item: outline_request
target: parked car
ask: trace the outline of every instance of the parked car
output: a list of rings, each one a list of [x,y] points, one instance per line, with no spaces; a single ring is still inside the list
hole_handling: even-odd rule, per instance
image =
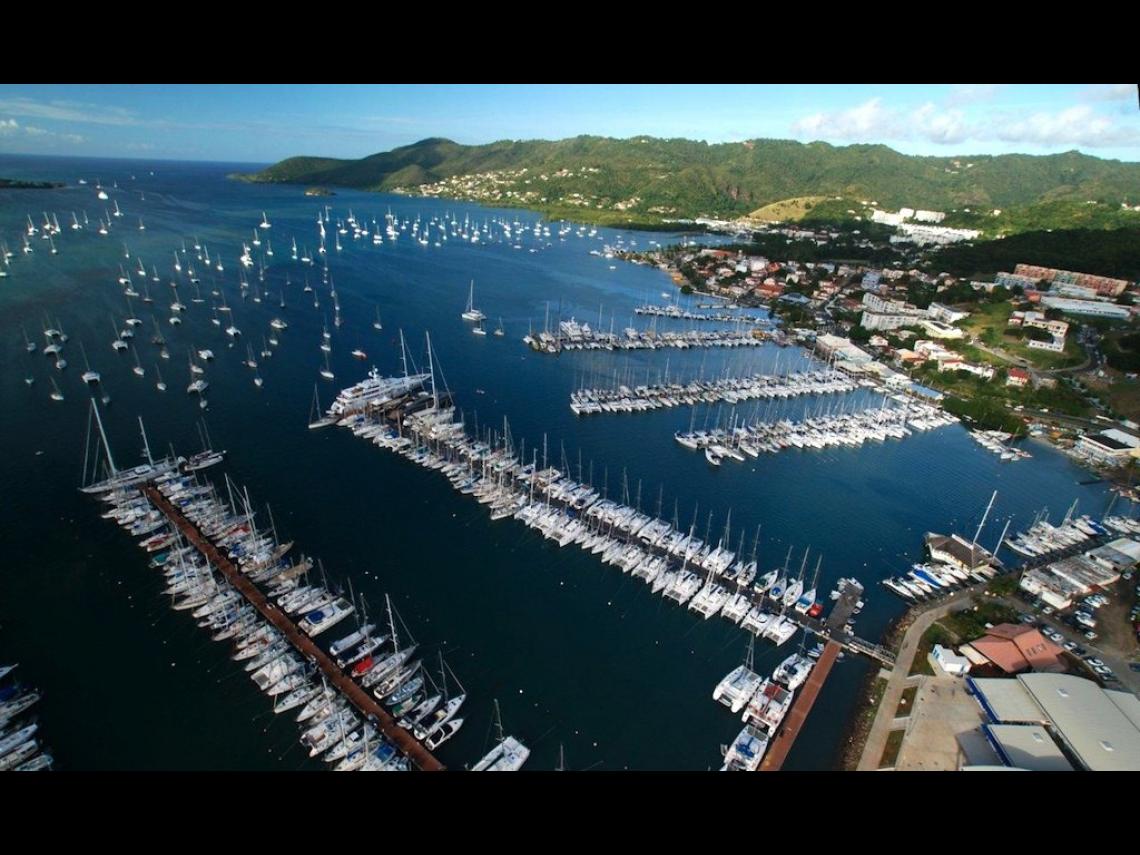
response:
[[[1083,634],[1089,641],[1093,641],[1099,638],[1097,634],[1091,630],[1088,631]]]
[[[1065,650],[1071,652],[1075,651],[1077,646],[1075,642],[1071,641],[1066,641],[1063,646]]]

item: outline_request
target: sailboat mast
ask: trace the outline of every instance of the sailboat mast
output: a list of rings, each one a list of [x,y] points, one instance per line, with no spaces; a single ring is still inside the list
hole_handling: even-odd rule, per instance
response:
[[[97,404],[92,397],[92,407],[95,414],[97,424],[112,475],[117,474],[118,471],[114,462],[108,440],[106,435]]]
[[[981,532],[984,527],[987,518],[997,494],[996,489],[992,494],[982,519],[975,534],[972,542],[972,546],[976,544]]]

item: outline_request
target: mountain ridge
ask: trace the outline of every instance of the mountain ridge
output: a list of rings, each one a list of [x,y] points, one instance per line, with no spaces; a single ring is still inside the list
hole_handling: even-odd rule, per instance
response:
[[[306,156],[290,157],[260,172],[236,177],[255,182],[313,184],[470,200],[502,206],[520,206],[598,221],[616,217],[657,223],[698,217],[739,218],[770,205],[811,196],[850,204],[839,213],[853,217],[865,215],[871,207],[893,210],[904,207],[966,213],[1045,205],[1054,202],[1089,202],[1119,210],[1121,202],[1140,202],[1140,164],[1101,159],[1075,151],[1049,155],[1025,154],[941,156],[904,155],[883,144],[832,145],[828,143],[770,139],[723,143],[641,136],[624,139],[584,135],[560,140],[504,140],[470,147],[438,136],[355,160]]]

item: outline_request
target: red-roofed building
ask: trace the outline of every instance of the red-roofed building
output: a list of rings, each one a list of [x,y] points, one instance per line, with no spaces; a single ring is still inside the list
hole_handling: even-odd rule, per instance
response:
[[[1064,672],[1064,666],[1061,660],[1062,649],[1045,638],[1036,628],[1017,624],[1001,624],[991,628],[985,636],[962,646],[959,651],[976,664],[991,664],[1006,673],[1013,674],[1031,670],[1041,672]]]
[[[1009,368],[1006,386],[1024,387],[1029,382],[1030,376],[1026,370],[1015,367]]]

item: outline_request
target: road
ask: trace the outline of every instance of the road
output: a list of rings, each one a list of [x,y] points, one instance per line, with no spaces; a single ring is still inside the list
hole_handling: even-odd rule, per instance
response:
[[[888,683],[881,701],[857,767],[858,771],[875,771],[885,749],[887,741],[918,645],[924,633],[933,623],[952,611],[961,611],[972,603],[973,591],[968,589],[956,593],[919,615],[904,634],[895,665],[888,678]]]

